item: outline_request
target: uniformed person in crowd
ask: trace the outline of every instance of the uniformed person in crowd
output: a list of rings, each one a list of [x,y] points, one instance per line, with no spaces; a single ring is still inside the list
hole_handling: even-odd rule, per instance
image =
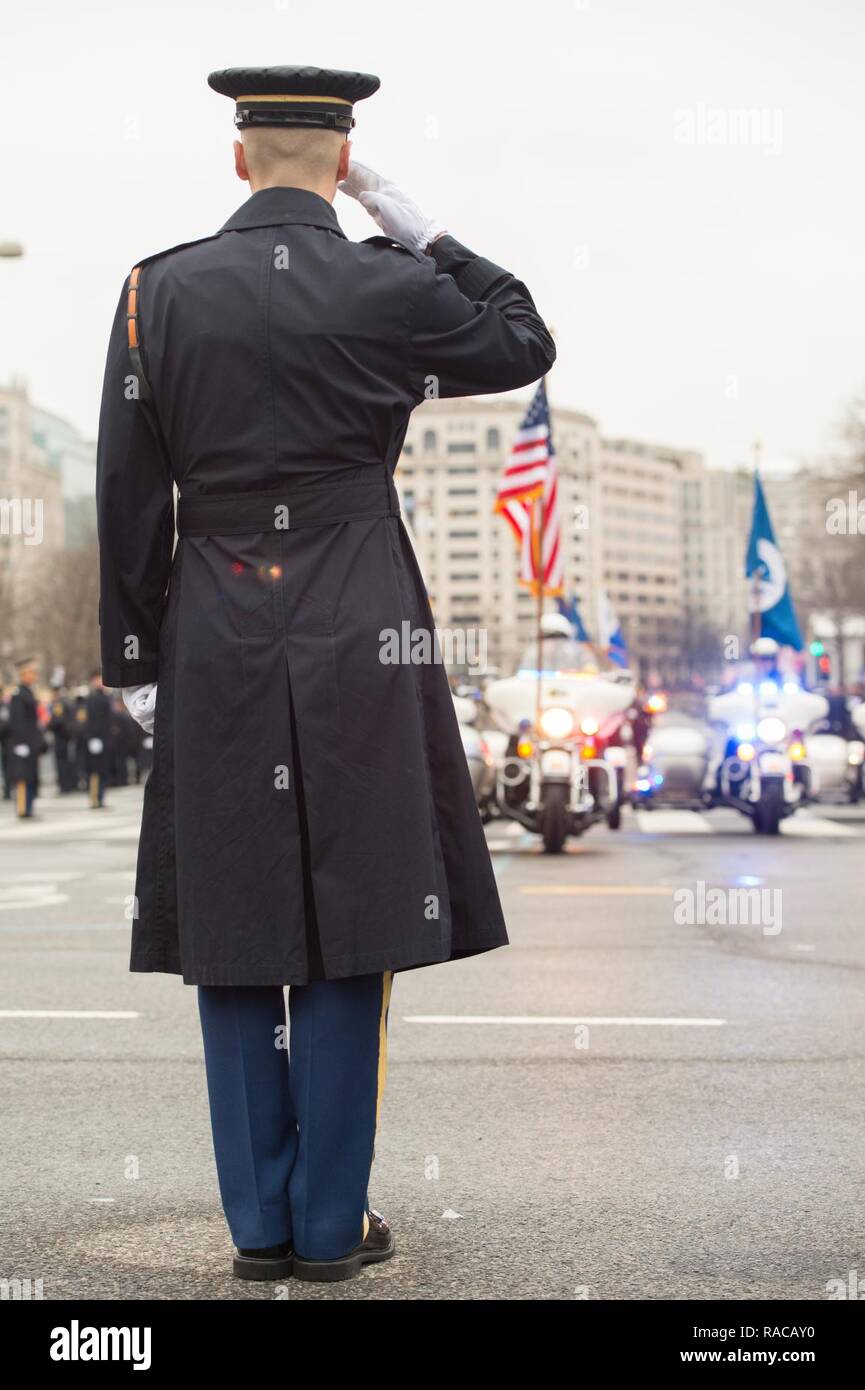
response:
[[[277,67],[213,72],[209,85],[235,103],[235,170],[251,194],[215,234],[150,257],[132,270],[121,294],[107,357],[98,452],[103,674],[154,739],[154,766],[147,783],[139,853],[131,969],[176,973],[198,990],[217,1171],[240,1277],[338,1280],[393,1254],[393,1235],[367,1193],[386,1063],[386,1024],[393,972],[488,951],[508,941],[444,667],[381,660],[382,630],[424,630],[432,653],[433,618],[399,508],[393,477],[412,410],[425,399],[510,390],[538,380],[554,362],[554,345],[526,287],[510,273],[459,243],[390,182],[351,159],[352,108],[380,85],[363,73]],[[370,213],[381,232],[358,244],[346,239],[333,204],[338,187]],[[289,986],[290,1054],[286,1049],[285,986]],[[180,494],[174,550],[173,484]]]
[[[4,800],[11,800],[12,792],[9,776],[9,747],[8,740],[10,711],[9,710],[9,696],[4,688],[0,685],[0,775],[2,775],[2,794]]]
[[[139,727],[128,712],[119,691],[109,697],[111,710],[108,784],[113,787],[127,786],[129,781],[129,760],[132,749],[132,740],[130,729],[136,735],[141,732]]]
[[[14,790],[16,813],[19,818],[32,818],[39,787],[39,759],[48,745],[39,723],[38,703],[34,688],[38,675],[37,663],[31,656],[16,662],[18,684],[11,698],[9,706],[8,732],[9,780]]]
[[[105,793],[110,767],[112,731],[112,712],[110,699],[102,684],[101,672],[95,670],[90,676],[90,688],[85,701],[86,718],[84,726],[85,767],[90,805],[91,809],[103,809],[105,805]]]
[[[87,741],[86,737],[87,715],[87,698],[89,694],[89,686],[85,685],[76,689],[72,705],[72,727],[73,755],[77,790],[87,790]]]
[[[47,731],[52,735],[57,781],[58,793],[62,795],[77,791],[78,781],[76,762],[74,711],[72,699],[60,686],[53,690]]]

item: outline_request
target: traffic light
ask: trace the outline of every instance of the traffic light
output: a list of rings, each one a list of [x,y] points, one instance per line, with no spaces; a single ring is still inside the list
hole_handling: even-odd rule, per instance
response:
[[[818,668],[821,678],[828,679],[831,671],[831,661],[828,654],[823,654],[818,657]]]
[[[810,642],[809,649],[810,654],[815,657],[822,657],[825,649],[823,643],[818,640]]]

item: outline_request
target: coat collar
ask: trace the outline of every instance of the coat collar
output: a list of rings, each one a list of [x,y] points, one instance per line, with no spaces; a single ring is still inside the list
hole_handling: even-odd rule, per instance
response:
[[[345,238],[332,205],[320,195],[310,190],[283,186],[262,189],[252,194],[249,198],[225,223],[220,232],[249,229],[257,227],[290,224],[296,224],[320,227],[330,230]]]

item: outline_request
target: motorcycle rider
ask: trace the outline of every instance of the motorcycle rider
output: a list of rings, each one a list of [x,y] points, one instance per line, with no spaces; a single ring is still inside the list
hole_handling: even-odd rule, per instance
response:
[[[770,680],[780,683],[783,678],[778,666],[778,660],[780,653],[780,645],[774,638],[763,636],[754,640],[749,648],[750,652],[754,677],[756,681]]]

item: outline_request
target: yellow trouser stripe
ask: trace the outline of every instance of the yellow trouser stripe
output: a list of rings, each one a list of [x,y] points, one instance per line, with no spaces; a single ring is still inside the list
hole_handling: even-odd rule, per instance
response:
[[[383,1095],[387,1074],[387,1013],[389,1006],[392,988],[393,972],[387,970],[383,975],[382,1003],[379,1026],[379,1052],[376,1109],[376,1130],[378,1127]]]

